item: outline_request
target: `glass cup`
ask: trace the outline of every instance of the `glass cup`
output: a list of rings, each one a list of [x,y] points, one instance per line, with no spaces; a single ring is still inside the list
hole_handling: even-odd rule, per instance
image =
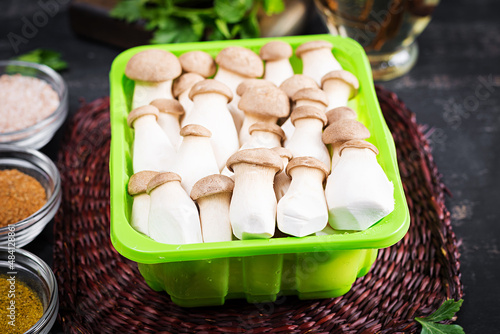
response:
[[[350,37],[359,42],[364,48],[367,54],[372,68],[374,80],[389,80],[400,76],[408,72],[414,65],[418,56],[418,47],[415,40],[427,26],[430,21],[432,13],[440,0],[315,0],[315,4],[321,13],[331,34]]]

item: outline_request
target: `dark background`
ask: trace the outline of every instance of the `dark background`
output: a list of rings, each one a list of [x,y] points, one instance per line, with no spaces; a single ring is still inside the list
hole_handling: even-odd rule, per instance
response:
[[[420,54],[417,65],[407,76],[382,84],[387,88],[397,93],[416,114],[418,122],[434,129],[429,136],[435,160],[453,196],[446,203],[452,214],[452,224],[460,244],[462,280],[465,288],[464,304],[456,322],[465,328],[466,333],[500,333],[500,214],[500,177],[498,167],[500,163],[500,2],[496,0],[445,0],[436,9],[432,22],[419,38]],[[70,116],[76,112],[81,100],[91,101],[109,94],[108,74],[112,60],[123,50],[76,37],[70,27],[66,5],[25,44],[21,44],[19,54],[41,47],[60,51],[71,68],[62,74],[69,87]],[[0,0],[0,59],[7,59],[17,55],[6,37],[10,31],[20,35],[24,17],[31,18],[39,9],[38,0]],[[43,258],[47,263],[52,264],[52,223],[39,236],[25,248]],[[55,159],[65,125],[42,151]],[[305,33],[327,32],[313,14]],[[53,0],[66,4],[69,0]],[[54,332],[60,329],[56,325]]]

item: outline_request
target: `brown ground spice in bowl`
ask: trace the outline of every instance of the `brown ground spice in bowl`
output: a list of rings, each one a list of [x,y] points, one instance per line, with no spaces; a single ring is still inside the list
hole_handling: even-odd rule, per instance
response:
[[[4,227],[10,224],[16,223],[28,217],[43,207],[47,200],[46,192],[42,185],[34,178],[21,172],[16,169],[11,169],[7,170],[0,170],[0,227]]]

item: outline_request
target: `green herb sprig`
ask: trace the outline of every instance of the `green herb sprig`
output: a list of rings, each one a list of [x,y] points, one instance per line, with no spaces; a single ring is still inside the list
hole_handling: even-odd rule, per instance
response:
[[[52,50],[46,49],[34,49],[34,50],[11,59],[16,60],[30,62],[46,65],[59,72],[68,69],[68,64],[62,58],[60,53]]]
[[[422,329],[421,334],[466,334],[461,326],[454,324],[447,325],[438,323],[438,322],[446,320],[451,320],[459,310],[464,300],[455,301],[451,299],[447,299],[434,313],[426,317],[417,317],[414,319],[422,325]]]
[[[111,12],[111,16],[131,23],[134,22],[143,21],[147,30],[153,31],[153,38],[151,42],[157,44],[165,43],[192,42],[206,39],[211,40],[222,40],[240,38],[254,38],[259,37],[260,33],[257,17],[258,11],[261,7],[268,16],[285,10],[283,0],[121,0]]]

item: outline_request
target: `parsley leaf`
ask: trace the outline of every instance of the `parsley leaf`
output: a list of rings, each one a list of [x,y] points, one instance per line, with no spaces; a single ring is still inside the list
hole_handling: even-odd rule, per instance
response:
[[[245,15],[249,9],[251,9],[253,2],[252,0],[214,0],[214,7],[215,11],[219,18],[229,23],[235,23],[240,21]]]
[[[45,65],[50,67],[56,71],[62,71],[68,68],[68,64],[62,59],[60,53],[52,50],[46,49],[36,49],[29,52],[13,58],[13,60],[17,60],[22,61],[31,62]]]
[[[263,8],[265,12],[267,15],[271,15],[277,13],[279,13],[284,10],[285,6],[283,0],[263,0]]]
[[[421,334],[466,334],[461,326],[453,324],[449,325],[437,323],[436,322],[452,319],[457,311],[458,312],[464,300],[455,301],[451,299],[447,299],[434,313],[426,317],[417,317],[414,319],[422,325],[422,329]]]
[[[141,19],[141,10],[143,6],[143,0],[122,0],[113,8],[110,14],[113,17],[125,20],[126,22],[131,23]]]

